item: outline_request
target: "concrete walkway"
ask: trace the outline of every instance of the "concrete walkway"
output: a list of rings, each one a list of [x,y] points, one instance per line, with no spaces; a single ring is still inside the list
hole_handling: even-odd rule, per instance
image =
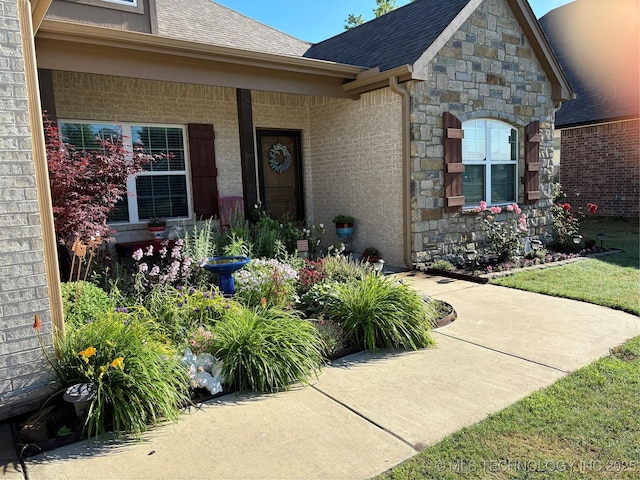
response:
[[[602,356],[631,337],[640,335],[640,317],[594,305],[493,286],[410,273],[399,275],[423,293],[453,304],[459,320],[434,332],[438,348],[417,351],[353,355],[326,367],[312,385],[273,395],[228,395],[194,409],[176,424],[154,429],[143,442],[108,444],[79,443],[27,459],[24,463],[29,480],[91,479],[355,479],[372,477],[407,459],[456,430],[476,422]],[[5,462],[0,477],[22,480],[21,465],[3,453],[0,445],[0,460]]]

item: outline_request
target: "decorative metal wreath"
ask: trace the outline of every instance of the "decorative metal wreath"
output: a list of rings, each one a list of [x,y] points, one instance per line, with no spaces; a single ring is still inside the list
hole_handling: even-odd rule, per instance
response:
[[[289,170],[291,166],[292,162],[292,157],[287,147],[281,143],[277,143],[272,146],[269,152],[269,162],[271,169],[277,173],[283,173]],[[281,163],[278,158],[278,153],[283,157],[283,161]]]

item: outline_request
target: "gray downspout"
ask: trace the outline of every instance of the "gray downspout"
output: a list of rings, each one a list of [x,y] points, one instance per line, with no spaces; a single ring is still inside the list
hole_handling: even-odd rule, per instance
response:
[[[412,247],[411,196],[411,166],[410,143],[410,95],[407,89],[399,86],[397,77],[393,76],[389,78],[389,85],[392,91],[402,97],[402,152],[403,204],[403,248],[404,260],[405,266],[412,271],[414,265],[412,259]]]

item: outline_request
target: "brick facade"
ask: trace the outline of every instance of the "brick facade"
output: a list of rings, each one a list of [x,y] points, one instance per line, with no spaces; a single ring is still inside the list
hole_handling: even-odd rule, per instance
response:
[[[560,182],[571,203],[586,208],[586,204],[590,202],[598,205],[598,215],[637,218],[640,214],[640,119],[563,129],[561,133],[561,159]]]
[[[478,215],[467,211],[451,214],[444,213],[445,204],[443,178],[443,112],[450,112],[462,121],[478,118],[489,118],[507,122],[518,130],[519,144],[518,177],[524,176],[524,126],[535,120],[539,120],[543,137],[540,149],[540,181],[542,197],[535,205],[522,209],[528,214],[530,231],[536,236],[550,231],[550,217],[553,144],[552,126],[554,107],[551,97],[551,85],[510,8],[505,0],[485,0],[453,36],[430,63],[431,81],[412,83],[412,143],[413,219],[413,240],[414,261],[420,262],[482,246],[483,234]],[[518,186],[519,202],[523,202],[523,185],[520,179]]]
[[[543,138],[540,150],[542,199],[526,208],[531,234],[538,236],[550,232],[551,183],[553,172],[553,102],[551,98],[551,85],[506,0],[485,0],[429,63],[430,80],[407,83],[411,94],[412,230],[413,262],[421,262],[448,253],[482,246],[483,235],[478,216],[468,212],[444,214],[442,123],[442,114],[449,111],[463,121],[476,118],[492,118],[507,122],[519,131],[518,178],[524,175],[524,128],[530,121],[540,121]],[[338,213],[354,215],[358,221],[352,247],[357,252],[370,245],[377,247],[391,265],[403,265],[402,238],[402,127],[401,97],[386,88],[363,94],[358,100],[315,97],[259,91],[252,91],[254,124],[256,128],[290,129],[302,131],[305,206],[307,222],[326,224],[326,243],[337,242],[330,220]],[[58,118],[65,119],[136,121],[185,124],[191,122],[213,123],[216,131],[216,152],[219,190],[224,194],[240,194],[242,190],[235,89],[65,72],[54,72],[54,86]],[[523,184],[518,180],[519,202],[523,201]]]
[[[377,247],[391,265],[402,265],[401,98],[387,89],[364,94],[358,101],[259,91],[252,91],[253,121],[255,128],[300,130],[302,135],[302,150],[306,217],[309,223],[324,223],[327,229],[325,241],[330,244],[337,241],[331,221],[334,215],[341,213],[356,216],[358,225],[353,240],[353,249],[358,252],[371,245]],[[235,90],[229,88],[165,82],[70,72],[53,71],[56,110],[59,119],[86,120],[181,124],[193,122],[213,123],[216,134],[215,144],[219,191],[227,195],[242,194],[240,157]],[[123,226],[116,238],[121,242],[147,234],[143,226]]]
[[[24,67],[17,2],[0,0],[0,222],[0,344],[0,420],[12,416],[29,407],[29,400],[40,395],[51,378],[46,372],[43,357],[33,326],[35,312],[41,314],[44,332],[51,332],[51,325],[39,210],[31,142]],[[51,334],[44,334],[44,342],[51,343]]]

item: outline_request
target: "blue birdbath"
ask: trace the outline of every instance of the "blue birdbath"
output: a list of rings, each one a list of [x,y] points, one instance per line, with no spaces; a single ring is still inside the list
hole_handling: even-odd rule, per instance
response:
[[[213,273],[218,274],[219,278],[219,285],[221,290],[225,296],[233,296],[235,293],[235,282],[232,274],[241,268],[249,262],[251,258],[244,256],[224,256],[222,257],[213,257],[208,259],[204,266],[205,269]]]

